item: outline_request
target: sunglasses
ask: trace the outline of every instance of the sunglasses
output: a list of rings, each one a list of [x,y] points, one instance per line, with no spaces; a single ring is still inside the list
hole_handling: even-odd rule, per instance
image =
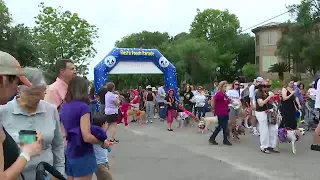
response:
[[[237,86],[240,84],[233,84]]]

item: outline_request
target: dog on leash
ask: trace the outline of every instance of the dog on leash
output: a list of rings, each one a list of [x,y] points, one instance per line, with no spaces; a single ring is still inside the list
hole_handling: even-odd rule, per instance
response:
[[[209,130],[214,131],[212,130],[212,126],[219,124],[218,123],[218,121],[217,116],[212,116],[214,117],[202,117],[201,120],[202,122],[203,120],[206,126],[206,129]]]
[[[292,147],[292,153],[295,154],[296,154],[296,142],[301,138],[299,137],[305,135],[305,129],[303,128],[298,128],[295,130],[283,128],[279,128],[278,130],[278,134],[279,142],[282,143],[291,143]]]
[[[146,112],[142,110],[137,110],[132,109],[128,110],[128,117],[132,117],[136,119],[139,124],[145,124],[147,119],[146,116]]]
[[[147,122],[146,112],[142,110],[140,110],[136,113],[136,117],[137,119],[139,124],[146,124]]]
[[[232,129],[232,131],[231,132],[234,140],[240,140],[239,135],[245,135],[245,128],[243,126],[237,125]]]
[[[287,130],[287,138],[288,142],[291,142],[292,148],[292,153],[295,154],[296,154],[296,142],[301,138],[299,137],[305,135],[305,129],[303,128],[298,128],[295,130]]]
[[[206,127],[205,121],[201,120],[198,122],[198,132],[203,133],[204,133],[204,131]]]

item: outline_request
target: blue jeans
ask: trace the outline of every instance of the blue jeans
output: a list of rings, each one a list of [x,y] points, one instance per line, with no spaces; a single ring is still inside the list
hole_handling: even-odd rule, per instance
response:
[[[215,141],[216,136],[218,135],[222,128],[223,132],[223,137],[224,141],[227,141],[228,139],[228,133],[229,135],[228,128],[228,123],[229,117],[228,115],[226,116],[217,116],[218,118],[218,125],[213,133],[210,138],[209,141]]]
[[[152,122],[154,117],[154,105],[153,101],[147,101],[145,105],[146,109],[147,119],[148,122]]]
[[[206,112],[204,107],[195,107],[195,115],[194,113],[195,117],[197,115],[199,116],[197,116],[199,120],[202,118],[200,117],[205,117],[205,114]]]
[[[159,116],[161,120],[165,120],[166,118],[166,113],[167,115],[166,111],[166,107],[164,103],[165,102],[160,102],[158,103],[159,107],[158,105],[159,109]]]

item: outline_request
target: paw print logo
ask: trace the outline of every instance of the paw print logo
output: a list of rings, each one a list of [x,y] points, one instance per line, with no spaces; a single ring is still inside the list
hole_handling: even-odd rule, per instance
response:
[[[109,68],[113,67],[116,63],[116,58],[113,56],[108,56],[104,59],[104,62]]]
[[[159,63],[160,67],[165,68],[169,66],[169,62],[165,57],[161,57],[160,59],[159,57]]]

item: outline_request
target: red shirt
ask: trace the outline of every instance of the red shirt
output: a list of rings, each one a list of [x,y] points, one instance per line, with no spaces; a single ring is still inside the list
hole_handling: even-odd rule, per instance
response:
[[[222,92],[217,92],[214,97],[215,105],[215,114],[218,116],[227,116],[229,113],[229,109],[228,105],[230,104],[230,101],[226,94]]]
[[[139,92],[137,90],[133,90],[132,93],[134,94],[134,98],[133,98],[131,103],[134,104],[139,104],[140,103],[140,99]]]

